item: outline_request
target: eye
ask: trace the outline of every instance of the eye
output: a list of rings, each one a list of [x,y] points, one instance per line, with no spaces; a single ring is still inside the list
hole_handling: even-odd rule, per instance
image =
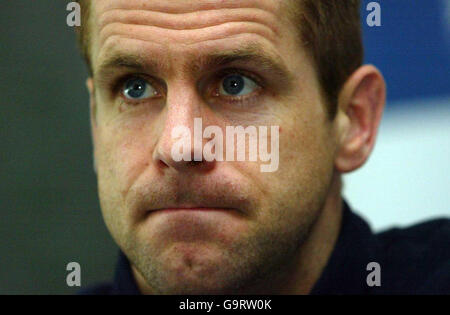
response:
[[[238,74],[232,74],[226,76],[222,79],[221,84],[219,90],[219,95],[236,96],[242,96],[250,94],[256,90],[260,86],[251,79],[245,76]]]
[[[131,78],[125,82],[123,87],[122,92],[125,98],[133,100],[140,100],[149,98],[153,97],[157,95],[157,91],[145,80],[141,78]]]

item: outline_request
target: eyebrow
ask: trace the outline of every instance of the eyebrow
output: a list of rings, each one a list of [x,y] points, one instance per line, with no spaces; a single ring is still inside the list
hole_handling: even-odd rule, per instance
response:
[[[197,58],[191,65],[188,65],[188,70],[192,72],[201,71],[207,69],[212,69],[238,62],[243,63],[250,63],[258,67],[258,69],[269,71],[281,77],[290,75],[290,72],[280,57],[276,55],[273,55],[267,52],[261,47],[255,44],[251,44],[239,48],[217,52]]]
[[[138,72],[147,72],[157,73],[161,71],[164,67],[162,63],[154,60],[150,61],[145,59],[140,56],[132,54],[117,54],[107,57],[100,65],[97,71],[94,71],[94,77],[106,77],[115,71],[119,69],[127,69],[132,70]]]
[[[205,55],[192,57],[193,62],[183,67],[182,71],[189,73],[194,73],[202,71],[207,71],[235,63],[252,64],[261,71],[265,71],[275,75],[283,83],[287,84],[293,82],[293,75],[279,56],[266,52],[259,44],[254,44],[247,45],[233,49],[215,52]],[[155,75],[169,71],[168,70],[162,59],[148,59],[135,54],[127,54],[119,53],[108,56],[100,65],[94,76],[107,77],[118,69],[125,69]]]

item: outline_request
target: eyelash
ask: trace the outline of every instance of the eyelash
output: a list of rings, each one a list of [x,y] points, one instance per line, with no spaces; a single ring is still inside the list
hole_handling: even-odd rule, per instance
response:
[[[222,70],[213,76],[213,86],[207,88],[208,97],[221,98],[223,102],[227,103],[231,105],[244,106],[250,103],[261,94],[261,91],[265,89],[265,83],[260,77],[239,69],[230,68]],[[257,91],[248,95],[240,96],[231,96],[217,95],[220,88],[220,84],[225,77],[233,74],[238,74],[246,77],[254,81],[258,86]],[[117,80],[113,81],[111,88],[114,97],[120,96],[123,103],[131,103],[134,105],[148,101],[148,99],[134,100],[127,99],[123,96],[122,91],[124,85],[129,79],[136,78],[142,79],[154,86],[158,93],[164,96],[164,93],[160,93],[161,87],[163,85],[147,75],[137,73],[135,74],[127,74],[120,76]]]

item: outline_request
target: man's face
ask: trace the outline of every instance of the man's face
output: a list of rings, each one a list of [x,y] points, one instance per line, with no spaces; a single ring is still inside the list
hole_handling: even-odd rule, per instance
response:
[[[277,0],[209,1],[122,0],[116,1],[97,0],[92,2],[92,60],[94,72],[93,114],[92,120],[100,202],[105,222],[113,237],[141,276],[156,293],[224,293],[250,286],[258,279],[282,271],[293,259],[319,214],[327,195],[333,173],[333,156],[336,148],[332,122],[328,118],[312,61],[300,44],[296,29],[287,19],[286,11]],[[173,146],[172,130],[180,124],[193,130],[194,118],[201,118],[204,127],[212,125],[220,127],[225,135],[226,126],[279,126],[279,166],[276,172],[260,172],[261,161],[176,162],[170,153]]]

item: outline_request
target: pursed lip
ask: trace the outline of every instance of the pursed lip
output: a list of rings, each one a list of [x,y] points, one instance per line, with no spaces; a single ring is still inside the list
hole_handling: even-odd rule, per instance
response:
[[[146,216],[155,212],[170,211],[214,212],[226,212],[226,211],[245,216],[248,216],[253,206],[252,205],[249,198],[240,191],[237,192],[231,191],[225,188],[216,192],[206,191],[182,192],[154,194],[156,193],[147,194],[144,192],[134,196],[135,198],[129,206],[135,209],[135,213]]]
[[[182,206],[178,207],[171,207],[155,209],[149,210],[149,212],[166,212],[187,211],[196,211],[201,212],[206,211],[204,212],[213,211],[237,211],[239,210],[233,208],[219,207],[215,207],[195,206]]]

